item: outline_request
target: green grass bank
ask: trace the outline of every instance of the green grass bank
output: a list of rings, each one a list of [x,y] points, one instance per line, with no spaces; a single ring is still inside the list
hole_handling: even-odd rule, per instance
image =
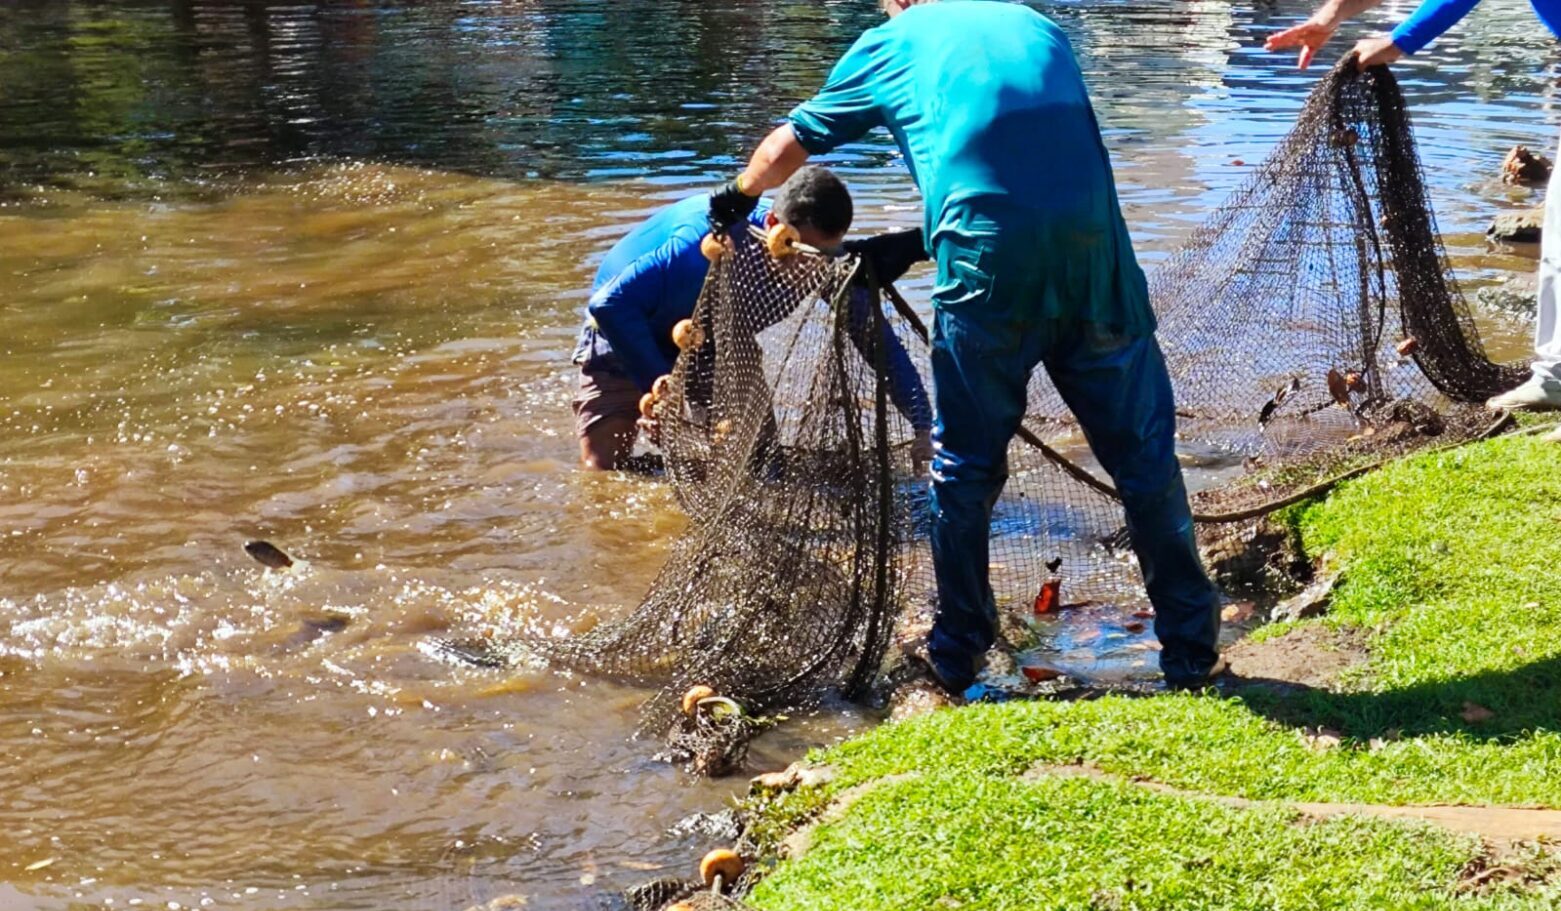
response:
[[[810,759],[834,770],[828,784],[775,797],[758,812],[755,832],[777,838],[806,820],[804,838],[749,897],[763,909],[1033,909],[1561,908],[1561,868],[1544,842],[1487,838],[1422,822],[1309,811],[1299,803],[1561,808],[1561,448],[1532,437],[1507,437],[1453,451],[1412,458],[1343,486],[1325,500],[1287,512],[1307,551],[1343,573],[1326,617],[1264,630],[1241,648],[1298,647],[1327,650],[1331,641],[1351,641],[1365,654],[1323,686],[1244,685],[1200,695],[1112,696],[1086,702],[1018,702],[941,711],[879,728]]]

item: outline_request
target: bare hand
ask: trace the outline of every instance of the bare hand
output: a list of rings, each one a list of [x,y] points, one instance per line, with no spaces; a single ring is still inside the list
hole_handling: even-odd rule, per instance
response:
[[[1297,64],[1300,69],[1306,69],[1312,61],[1316,53],[1333,35],[1339,25],[1339,20],[1320,11],[1303,23],[1269,36],[1265,42],[1265,49],[1271,51],[1300,46]]]
[[[1357,69],[1362,70],[1372,66],[1391,64],[1402,58],[1403,52],[1393,41],[1390,35],[1361,39],[1354,47]]]

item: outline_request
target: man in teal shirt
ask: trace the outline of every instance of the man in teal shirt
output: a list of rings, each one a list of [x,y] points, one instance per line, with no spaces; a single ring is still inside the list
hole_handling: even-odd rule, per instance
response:
[[[990,512],[1007,478],[1007,449],[1026,411],[1028,377],[1043,364],[1080,423],[1099,461],[1122,492],[1130,532],[1156,613],[1162,671],[1172,685],[1197,685],[1217,672],[1218,598],[1199,561],[1183,479],[1174,453],[1175,409],[1143,278],[1121,215],[1107,154],[1076,62],[1065,37],[1051,21],[1023,5],[981,0],[935,4],[884,0],[890,22],[864,33],[831,73],[826,85],[762,143],[742,175],[710,196],[711,225],[721,231],[751,212],[759,193],[776,186],[805,161],[882,125],[892,133],[925,200],[923,247],[937,263],[932,358],[935,404],[932,543],[939,599],[927,657],[943,688],[960,693],[972,683],[996,632],[996,608],[987,573]],[[870,260],[900,251],[876,248],[869,239],[860,248]]]

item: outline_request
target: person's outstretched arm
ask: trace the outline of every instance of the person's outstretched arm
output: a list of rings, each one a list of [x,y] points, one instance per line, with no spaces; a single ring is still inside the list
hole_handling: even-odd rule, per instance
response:
[[[920,375],[909,355],[887,319],[875,320],[872,308],[879,305],[877,298],[864,285],[850,288],[847,294],[849,336],[855,348],[867,363],[876,367],[877,355],[874,348],[872,329],[874,321],[879,324],[879,342],[883,347],[885,375],[889,397],[896,409],[907,420],[918,435],[930,433],[932,408]]]
[[[1480,0],[1425,0],[1412,15],[1393,30],[1391,37],[1394,44],[1405,54],[1414,54],[1439,37],[1471,11]]]
[[[1265,48],[1271,51],[1294,47],[1301,47],[1297,63],[1301,69],[1307,68],[1318,50],[1327,42],[1342,23],[1379,4],[1382,0],[1328,0],[1313,13],[1305,22],[1271,35],[1265,42]]]
[[[738,180],[744,192],[756,196],[780,186],[805,164],[810,156],[809,152],[798,140],[790,124],[783,124],[769,134],[754,153]]]
[[[744,171],[738,177],[712,192],[710,214],[713,229],[725,230],[752,211],[761,193],[780,186],[813,155],[827,152],[842,143],[856,139],[882,121],[871,89],[879,66],[879,39],[872,30],[866,32],[837,64],[825,85],[815,97],[792,110],[787,122],[771,132],[752,155]]]

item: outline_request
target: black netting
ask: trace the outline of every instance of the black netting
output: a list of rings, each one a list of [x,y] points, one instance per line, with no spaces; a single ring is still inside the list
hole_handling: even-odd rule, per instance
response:
[[[854,261],[801,253],[775,259],[761,239],[744,234],[714,264],[693,318],[698,327],[657,403],[669,475],[692,522],[642,603],[625,617],[577,637],[524,644],[555,664],[660,688],[645,708],[645,725],[705,772],[733,768],[766,712],[809,704],[830,689],[860,697],[877,676],[894,626],[910,608],[928,609],[934,600],[926,541],[926,486],[911,459],[912,415],[886,377],[892,336],[911,353],[926,381],[925,329],[904,301],[863,285]],[[1206,484],[1193,504],[1205,531],[1259,515],[1402,452],[1464,441],[1492,429],[1479,401],[1523,380],[1523,369],[1490,363],[1439,244],[1401,95],[1385,67],[1360,74],[1347,62],[1318,84],[1295,127],[1244,185],[1152,276],[1151,289],[1178,404],[1182,454]],[[1025,428],[1010,448],[1010,479],[994,510],[990,573],[1000,606],[1029,605],[1044,581],[1061,578],[1065,600],[1141,601],[1141,586],[1122,531],[1122,512],[1045,372],[1036,371]],[[722,698],[682,702],[694,685],[708,685]]]
[[[668,472],[692,520],[642,604],[627,617],[581,636],[539,644],[549,660],[571,668],[662,688],[645,709],[645,723],[702,770],[730,769],[758,724],[753,714],[804,703],[830,687],[861,697],[877,674],[903,593],[913,491],[907,482],[909,424],[891,407],[882,369],[887,321],[873,294],[851,281],[856,263],[803,253],[775,259],[759,239],[746,234],[733,238],[730,251],[715,262],[693,318],[703,329],[701,343],[686,349],[657,408]],[[737,701],[743,710],[683,713],[681,698],[696,683]]]

